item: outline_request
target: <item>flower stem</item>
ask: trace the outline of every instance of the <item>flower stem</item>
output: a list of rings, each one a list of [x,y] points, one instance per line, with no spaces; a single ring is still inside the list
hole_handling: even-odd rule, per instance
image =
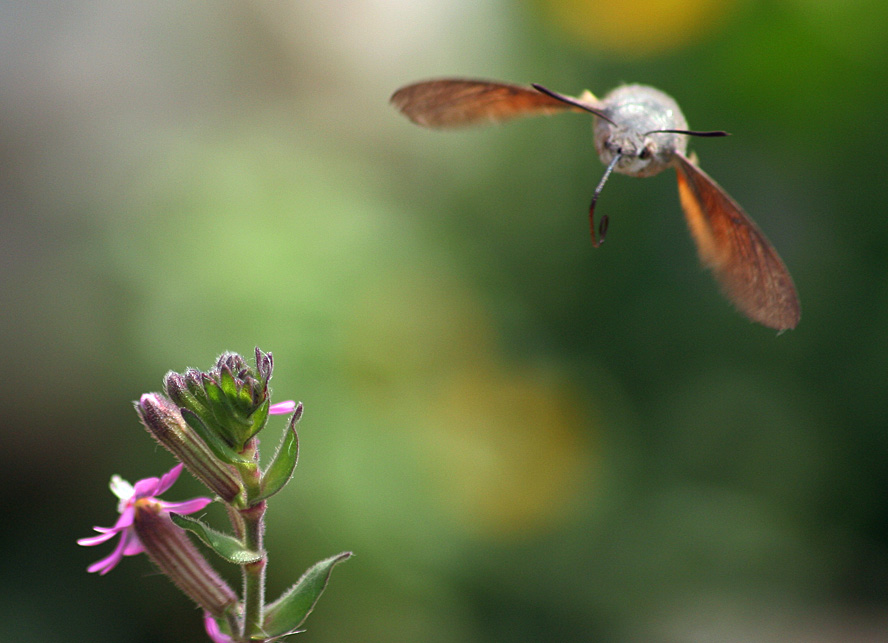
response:
[[[235,531],[242,529],[242,538],[247,549],[261,553],[261,559],[242,566],[244,617],[244,640],[250,640],[251,635],[262,634],[267,555],[264,549],[263,539],[265,526],[264,517],[267,505],[264,500],[236,512],[240,519],[240,525],[235,525]],[[255,462],[239,466],[242,479],[247,490],[247,497],[257,497],[261,473]],[[258,456],[256,439],[251,439],[247,444],[242,454],[255,460]]]
[[[265,582],[265,574],[267,563],[267,556],[263,548],[264,516],[266,508],[266,502],[262,501],[257,504],[240,512],[245,525],[244,542],[247,548],[254,551],[262,552],[262,557],[257,561],[243,565],[242,570],[244,585],[243,599],[244,603],[245,632],[247,636],[262,632]]]

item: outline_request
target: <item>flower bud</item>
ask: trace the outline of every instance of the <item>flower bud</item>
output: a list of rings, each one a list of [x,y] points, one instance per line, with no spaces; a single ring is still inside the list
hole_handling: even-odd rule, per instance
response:
[[[171,401],[156,392],[143,395],[135,405],[136,410],[143,424],[151,435],[185,465],[192,474],[225,501],[230,503],[243,493],[243,485],[238,474],[233,467],[219,460],[197,433],[186,423],[179,408]]]
[[[189,410],[199,417],[205,427],[235,451],[242,451],[247,442],[263,428],[267,422],[270,392],[268,385],[273,369],[272,353],[264,353],[256,348],[256,367],[250,367],[240,354],[226,352],[218,357],[214,367],[205,373],[190,368],[183,374],[169,372],[164,381],[167,394],[180,408]]]
[[[255,357],[257,366],[257,370],[260,376],[266,385],[272,376],[273,366],[273,358],[271,353],[263,353],[257,346],[255,349]]]
[[[187,407],[193,409],[198,405],[206,409],[206,401],[197,399],[192,388],[188,384],[186,376],[170,371],[164,378],[164,390],[171,400],[179,407]]]
[[[166,575],[188,596],[202,608],[214,616],[220,617],[237,603],[237,597],[233,591],[209,564],[189,539],[183,530],[174,524],[167,513],[159,504],[148,498],[136,500],[134,508],[134,529],[146,553],[162,572]]]
[[[185,383],[188,390],[199,402],[205,406],[208,406],[208,400],[206,396],[206,393],[203,388],[203,383],[202,379],[203,375],[197,368],[187,368],[184,375]]]

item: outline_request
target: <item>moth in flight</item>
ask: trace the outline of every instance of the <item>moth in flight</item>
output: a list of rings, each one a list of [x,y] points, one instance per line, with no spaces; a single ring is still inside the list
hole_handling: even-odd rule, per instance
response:
[[[726,296],[741,312],[754,321],[779,330],[795,328],[800,318],[799,300],[790,274],[770,242],[736,202],[687,155],[687,145],[690,136],[725,136],[725,131],[691,131],[678,105],[670,96],[652,87],[634,84],[619,86],[600,100],[587,91],[577,98],[563,95],[536,84],[530,86],[471,79],[438,79],[411,84],[396,91],[391,98],[393,105],[411,121],[424,127],[442,129],[501,122],[520,117],[570,112],[590,112],[594,118],[594,143],[600,158],[607,168],[592,197],[589,213],[592,242],[596,247],[605,239],[609,219],[604,215],[596,229],[595,204],[606,180],[613,171],[637,177],[653,176],[670,167],[676,169],[680,200],[686,220],[703,264],[711,269]]]

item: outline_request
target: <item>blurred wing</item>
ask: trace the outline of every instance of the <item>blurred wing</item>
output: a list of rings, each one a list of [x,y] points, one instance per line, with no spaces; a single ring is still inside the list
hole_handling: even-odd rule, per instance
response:
[[[449,128],[500,122],[519,117],[550,114],[567,111],[581,111],[581,107],[568,103],[529,87],[495,82],[458,79],[440,79],[411,84],[396,91],[389,100],[399,111],[416,124],[432,128]]]
[[[795,328],[800,318],[800,305],[792,279],[782,261],[772,246],[755,224],[733,199],[705,173],[680,154],[676,154],[676,166],[681,204],[702,262],[713,270],[718,281],[730,300],[749,318],[766,326],[780,330]]]

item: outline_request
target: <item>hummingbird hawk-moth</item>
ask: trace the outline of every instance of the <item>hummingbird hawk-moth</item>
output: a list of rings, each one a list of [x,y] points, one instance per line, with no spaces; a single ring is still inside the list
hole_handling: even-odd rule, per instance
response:
[[[612,171],[639,177],[653,176],[670,167],[676,169],[680,200],[688,226],[703,264],[712,270],[723,291],[739,310],[754,321],[779,330],[795,328],[800,318],[800,304],[791,276],[772,245],[745,212],[717,183],[698,167],[693,157],[687,154],[689,136],[724,136],[726,132],[689,130],[686,120],[674,99],[653,87],[635,84],[619,86],[600,100],[587,91],[577,98],[563,95],[536,84],[528,87],[506,83],[463,79],[438,79],[411,84],[396,91],[390,99],[395,107],[416,124],[430,128],[454,128],[471,125],[501,122],[520,117],[584,111],[594,115],[594,142],[600,158],[607,168],[593,195],[589,210],[592,243],[597,247],[607,234],[608,219],[605,215],[596,229],[594,215],[596,202],[606,180]]]

